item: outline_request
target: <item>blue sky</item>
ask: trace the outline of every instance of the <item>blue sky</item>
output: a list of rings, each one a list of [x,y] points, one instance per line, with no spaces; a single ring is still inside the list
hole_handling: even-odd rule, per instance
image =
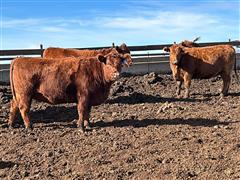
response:
[[[219,41],[227,41],[229,38],[233,40],[240,39],[240,0],[189,0],[185,1],[169,0],[160,1],[154,0],[78,0],[17,0],[1,0],[1,40],[0,49],[14,49],[39,48],[39,44],[43,44],[44,47],[52,46],[63,47],[83,47],[110,46],[112,42],[119,44],[123,42],[133,45],[162,44],[176,42],[186,39],[193,39],[198,36],[202,36],[200,42]]]

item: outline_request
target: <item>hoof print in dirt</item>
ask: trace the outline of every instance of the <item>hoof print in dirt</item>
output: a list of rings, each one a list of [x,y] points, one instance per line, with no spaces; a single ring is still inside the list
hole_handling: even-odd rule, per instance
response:
[[[150,84],[154,84],[158,82],[160,82],[164,79],[162,78],[158,75],[156,73],[152,72],[152,73],[147,74],[143,76],[145,83]]]

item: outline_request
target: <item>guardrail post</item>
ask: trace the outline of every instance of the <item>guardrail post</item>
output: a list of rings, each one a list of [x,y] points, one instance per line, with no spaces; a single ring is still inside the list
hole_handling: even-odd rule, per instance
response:
[[[41,57],[43,57],[43,46],[44,45],[40,44],[41,53]]]

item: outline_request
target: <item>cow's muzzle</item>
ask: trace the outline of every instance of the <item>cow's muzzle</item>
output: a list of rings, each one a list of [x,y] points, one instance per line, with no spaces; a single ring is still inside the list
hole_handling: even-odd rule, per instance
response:
[[[121,65],[127,67],[129,67],[131,65],[129,64],[127,59],[122,59],[121,61]]]
[[[173,65],[178,65],[178,61],[176,60],[174,60],[173,63]]]
[[[113,80],[115,80],[119,79],[120,75],[120,73],[119,72],[115,72],[113,75]]]

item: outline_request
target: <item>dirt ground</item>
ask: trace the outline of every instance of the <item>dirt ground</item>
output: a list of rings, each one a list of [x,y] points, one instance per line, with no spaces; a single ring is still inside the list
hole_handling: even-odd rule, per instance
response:
[[[91,121],[95,123],[93,130],[83,134],[75,126],[77,115],[76,104],[65,104],[54,106],[43,103],[33,102],[31,110],[31,118],[34,124],[34,130],[24,130],[21,118],[14,129],[8,129],[6,122],[9,114],[9,102],[11,98],[10,86],[0,86],[0,97],[1,101],[0,110],[0,179],[124,179],[235,179],[240,179],[240,84],[233,78],[229,96],[220,99],[219,90],[222,86],[222,80],[218,77],[207,80],[193,80],[191,88],[191,97],[188,99],[174,98],[176,86],[170,75],[157,75],[153,73],[142,76],[124,76],[113,85],[110,96],[106,103],[93,108],[91,114]]]

